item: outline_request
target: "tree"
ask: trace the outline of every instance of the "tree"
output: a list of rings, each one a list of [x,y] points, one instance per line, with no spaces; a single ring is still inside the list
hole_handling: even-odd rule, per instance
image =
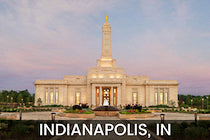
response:
[[[42,103],[42,102],[41,98],[38,98],[37,101],[39,107]]]
[[[190,95],[187,95],[186,102],[187,105],[191,105],[191,99]]]
[[[19,94],[17,98],[17,102],[20,103],[21,103],[23,98],[22,94]]]
[[[34,105],[35,99],[35,94],[32,95],[32,101]]]
[[[4,100],[2,93],[0,93],[0,102],[3,102]]]

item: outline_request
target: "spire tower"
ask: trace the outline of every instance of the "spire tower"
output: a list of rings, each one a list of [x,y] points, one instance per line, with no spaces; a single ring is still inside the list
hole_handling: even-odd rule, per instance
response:
[[[97,66],[106,67],[111,67],[115,66],[115,64],[116,60],[114,59],[112,59],[111,48],[111,28],[110,23],[107,22],[108,18],[107,14],[106,16],[106,21],[103,25],[102,30],[102,52],[101,59],[98,59],[97,62]]]

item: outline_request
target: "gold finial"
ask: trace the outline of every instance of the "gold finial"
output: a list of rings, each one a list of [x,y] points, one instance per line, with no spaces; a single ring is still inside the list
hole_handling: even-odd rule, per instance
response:
[[[105,13],[106,19],[106,23],[108,18],[108,17]]]

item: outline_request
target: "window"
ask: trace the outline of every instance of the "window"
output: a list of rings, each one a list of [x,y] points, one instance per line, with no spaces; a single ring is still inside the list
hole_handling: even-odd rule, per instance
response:
[[[160,104],[163,104],[163,93],[161,91],[160,96]]]
[[[113,90],[113,105],[116,106],[117,106],[117,87],[114,87]]]
[[[48,92],[46,92],[45,95],[45,103],[48,104]]]
[[[137,93],[134,92],[133,95],[133,104],[137,104]]]
[[[59,102],[59,96],[58,98],[59,94],[59,88],[57,87],[45,87],[44,93],[43,93],[45,97],[45,99],[44,103],[47,104],[58,104]]]
[[[99,99],[100,95],[100,91],[99,87],[96,87],[96,105],[98,106],[100,102],[100,97]]]
[[[155,103],[157,106],[158,102],[158,96],[156,91],[155,96]]]
[[[56,91],[55,95],[56,93],[55,97],[56,95],[56,100],[55,101],[57,105],[58,103],[58,91]]]
[[[50,92],[50,103],[53,104],[54,103],[53,98],[53,92]]]
[[[165,98],[164,96],[165,100],[164,98],[164,104],[168,104],[168,96],[167,98],[168,93],[166,91],[165,94]]]
[[[80,102],[80,92],[76,92],[76,104],[79,104]]]

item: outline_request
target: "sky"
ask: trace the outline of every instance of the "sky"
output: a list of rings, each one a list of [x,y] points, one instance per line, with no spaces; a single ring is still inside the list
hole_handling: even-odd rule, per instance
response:
[[[101,57],[102,39],[102,26],[105,21],[105,14],[108,14],[108,21],[111,25],[112,29],[112,56],[117,59],[117,66],[124,68],[127,75],[147,75],[153,80],[177,80],[180,84],[178,87],[178,94],[206,95],[210,93],[210,1],[206,0],[199,1],[195,0],[186,1],[180,0],[173,0],[169,1],[161,0],[133,0],[129,1],[125,0],[53,0],[0,0],[0,90],[22,90],[27,89],[33,94],[35,90],[33,83],[38,79],[63,79],[63,75],[86,75],[89,68],[96,66],[96,59]]]

